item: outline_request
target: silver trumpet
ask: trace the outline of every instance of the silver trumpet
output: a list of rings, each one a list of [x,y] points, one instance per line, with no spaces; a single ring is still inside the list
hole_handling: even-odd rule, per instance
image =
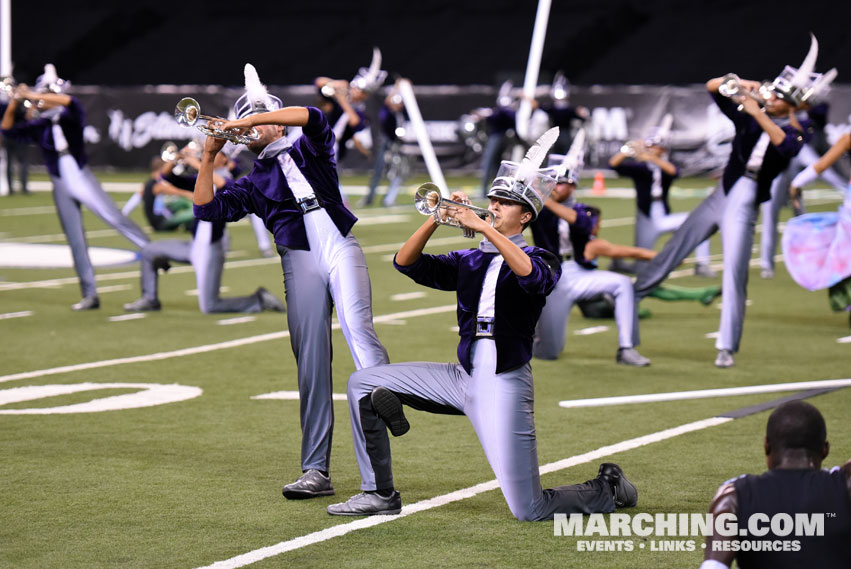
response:
[[[622,145],[619,152],[629,157],[634,157],[645,150],[644,145],[641,141],[629,141]]]
[[[433,216],[437,224],[462,228],[464,238],[475,238],[475,231],[462,225],[454,216],[453,212],[459,208],[466,208],[471,210],[483,220],[489,223],[493,226],[494,222],[493,214],[488,210],[474,206],[469,203],[463,203],[450,200],[443,197],[438,187],[432,183],[425,183],[418,188],[415,197],[415,207],[421,214]]]
[[[10,76],[3,76],[0,80],[0,90],[5,96],[9,100],[15,99],[16,97],[17,82]],[[32,102],[27,99],[23,99],[22,103],[25,109],[33,106]]]
[[[179,155],[179,149],[176,143],[171,141],[167,141],[169,142],[164,143],[161,149],[160,155],[161,159],[165,162],[172,162],[176,161]]]
[[[180,100],[175,108],[174,115],[177,122],[183,126],[194,126],[205,135],[210,137],[224,139],[237,144],[248,144],[260,138],[260,133],[256,128],[252,128],[245,132],[241,129],[223,129],[219,127],[226,119],[201,114],[199,104],[195,99],[188,97]],[[195,124],[200,120],[204,120],[207,124]]]
[[[741,84],[740,79],[735,73],[729,73],[722,78],[722,82],[718,89],[719,94],[732,99],[737,102],[742,101],[745,97],[749,97],[757,101],[761,107],[765,106],[767,97],[769,97],[768,86],[764,84],[759,88],[759,93],[746,89]],[[740,102],[737,110],[742,111],[744,107]]]

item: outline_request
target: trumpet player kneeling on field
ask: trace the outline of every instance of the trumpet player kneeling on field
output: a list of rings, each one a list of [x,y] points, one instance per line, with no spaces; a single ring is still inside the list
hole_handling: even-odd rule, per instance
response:
[[[460,191],[452,194],[454,220],[484,236],[477,249],[456,251],[441,256],[421,253],[440,222],[431,216],[404,244],[395,256],[394,267],[420,284],[441,290],[457,291],[459,336],[458,363],[407,363],[383,365],[353,372],[348,384],[348,396],[356,456],[362,477],[360,494],[326,509],[330,515],[398,514],[402,507],[400,495],[394,488],[388,431],[399,437],[410,428],[401,405],[435,413],[466,415],[475,430],[513,515],[520,520],[551,520],[555,513],[612,512],[616,507],[635,506],[638,493],[616,464],[603,464],[596,478],[577,485],[542,490],[539,476],[533,410],[533,381],[530,364],[534,330],[547,296],[562,273],[558,260],[550,252],[524,243],[522,229],[536,218],[556,179],[537,169],[548,149],[557,137],[558,129],[552,129],[533,146],[521,164],[504,163],[488,194],[494,221],[492,226],[475,211],[463,205],[467,197]]]

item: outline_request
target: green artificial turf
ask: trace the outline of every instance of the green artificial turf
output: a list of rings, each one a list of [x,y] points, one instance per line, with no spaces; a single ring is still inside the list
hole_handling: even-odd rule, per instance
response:
[[[0,415],[0,568],[196,568],[354,520],[327,516],[324,507],[360,491],[346,403],[338,400],[331,472],[338,495],[309,501],[285,501],[279,488],[299,476],[300,433],[297,401],[251,399],[259,394],[297,389],[295,364],[287,338],[263,339],[286,329],[285,315],[264,312],[248,323],[218,325],[235,315],[202,315],[198,309],[193,272],[176,266],[159,280],[163,310],[136,320],[110,321],[139,295],[138,264],[97,269],[102,308],[82,314],[69,310],[80,294],[72,269],[0,269],[0,314],[33,311],[29,317],[0,319],[0,391],[32,385],[129,382],[190,385],[204,389],[201,397],[159,406],[87,414]],[[718,306],[644,300],[653,317],[642,321],[642,353],[653,360],[649,368],[616,366],[617,330],[613,321],[586,320],[574,309],[565,350],[557,361],[533,361],[539,460],[543,464],[783,396],[771,394],[581,409],[559,408],[560,400],[851,377],[851,344],[836,341],[851,334],[846,314],[830,313],[825,292],[811,293],[796,286],[779,262],[774,280],[761,280],[758,267],[751,270],[748,309],[741,350],[732,369],[714,368],[714,341],[705,337],[718,328]],[[578,538],[554,536],[552,522],[520,523],[513,519],[499,490],[492,491],[271,557],[250,567],[542,567],[605,568],[698,566],[702,550],[686,552],[578,552]],[[541,476],[545,487],[593,479],[600,461],[618,462],[639,488],[639,505],[629,513],[703,513],[719,484],[741,473],[763,471],[762,441],[765,412]],[[418,179],[395,208],[354,209],[362,221],[354,228],[370,267],[377,332],[393,361],[454,361],[457,336],[454,310],[419,316],[391,316],[418,309],[454,306],[454,295],[420,287],[393,270],[389,258],[423,219],[412,207],[411,195]],[[494,479],[467,419],[410,411],[411,432],[392,442],[395,479],[407,505]],[[232,253],[223,278],[224,295],[245,295],[261,286],[283,296],[279,261],[261,259],[250,226],[245,221],[229,225]],[[0,198],[0,242],[64,242],[49,193]],[[812,398],[826,417],[832,452],[825,464],[839,464],[851,457],[851,389]],[[604,195],[582,200],[604,208],[603,237],[617,243],[632,243],[634,201]],[[183,356],[68,370],[55,368],[173,351],[241,339],[254,339],[245,345]],[[54,407],[132,392],[125,389],[93,391],[1,406],[0,410]],[[91,246],[134,248],[87,211],[84,220]],[[335,392],[342,394],[353,365],[341,332],[333,331]],[[681,180],[672,203],[677,212],[692,209],[711,180]],[[453,228],[440,228],[429,253],[475,245]],[[450,184],[475,194],[479,183],[473,178],[450,178]],[[688,276],[671,281],[679,285],[700,286],[721,281]],[[604,324],[607,332],[575,336],[575,330]],[[108,181],[141,181],[142,175],[102,175]],[[836,199],[810,204],[811,211],[836,209]],[[344,185],[363,185],[365,177],[343,179]],[[417,292],[425,295],[394,300],[393,295]],[[720,254],[720,240],[713,237],[713,254]],[[120,206],[129,194],[112,194]],[[3,287],[12,283],[32,283],[20,288]],[[139,208],[131,216],[143,225]]]

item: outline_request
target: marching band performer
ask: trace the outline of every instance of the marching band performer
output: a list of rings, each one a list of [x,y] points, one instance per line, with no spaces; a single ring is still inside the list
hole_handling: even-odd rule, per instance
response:
[[[668,114],[663,119],[662,124],[651,131],[640,144],[632,145],[628,144],[609,159],[609,164],[619,176],[632,178],[636,191],[635,247],[654,249],[657,241],[662,234],[674,232],[685,220],[689,214],[684,212],[672,213],[668,197],[671,184],[679,175],[679,168],[668,159],[667,153],[669,145],[670,130],[673,120],[672,115]],[[700,243],[696,248],[697,263],[694,270],[697,276],[714,277],[716,273],[709,267],[710,245],[707,240]]]
[[[194,194],[195,216],[204,220],[236,220],[252,212],[260,216],[274,236],[281,259],[286,293],[288,327],[297,364],[302,432],[302,475],[296,482],[284,486],[283,493],[288,499],[310,498],[334,494],[329,473],[333,417],[331,369],[331,312],[334,305],[357,370],[389,362],[388,357],[373,328],[371,287],[364,254],[350,230],[357,220],[343,204],[334,154],[334,135],[325,117],[319,109],[311,107],[283,107],[280,99],[269,94],[261,83],[253,66],[246,64],[246,92],[234,104],[236,120],[224,123],[223,128],[257,128],[261,137],[247,147],[259,155],[251,172],[213,195],[212,177],[215,159],[225,140],[209,137],[206,142]],[[302,126],[302,135],[291,143],[285,136],[286,126]]]
[[[813,36],[809,53],[799,69],[787,66],[768,88],[760,90],[760,82],[743,80],[733,75],[715,78],[706,82],[707,89],[722,112],[734,123],[736,131],[730,156],[719,185],[688,217],[656,257],[640,269],[635,283],[636,301],[644,297],[654,288],[700,243],[720,229],[721,233],[724,265],[720,332],[715,345],[718,351],[715,363],[716,367],[727,368],[734,365],[733,355],[738,351],[742,334],[746,302],[748,271],[759,204],[769,198],[771,182],[788,164],[791,158],[798,152],[808,136],[808,121],[800,121],[795,112],[832,81],[833,72],[823,75],[813,73],[818,52],[818,44]],[[634,343],[638,345],[638,322],[634,319]],[[757,100],[759,90],[764,107]]]
[[[489,192],[492,227],[469,208],[454,206],[453,217],[464,227],[484,235],[478,249],[455,251],[443,256],[421,253],[438,226],[431,216],[398,251],[393,262],[396,269],[422,285],[457,292],[460,341],[457,352],[459,363],[407,363],[384,365],[353,372],[348,384],[348,397],[356,455],[362,479],[362,493],[327,508],[329,515],[398,515],[402,506],[400,494],[394,489],[388,429],[397,437],[409,429],[401,404],[436,413],[466,415],[473,426],[513,515],[519,520],[551,520],[555,512],[611,512],[617,507],[631,507],[637,504],[637,491],[616,464],[602,464],[597,477],[582,484],[542,490],[539,473],[533,412],[533,381],[530,364],[533,330],[546,298],[561,274],[558,260],[545,250],[528,246],[522,238],[522,229],[536,217],[556,180],[537,169],[558,133],[553,128],[532,147],[521,164],[504,162]],[[466,194],[454,192],[451,199],[466,203]]]
[[[65,92],[71,83],[58,77],[55,66],[47,64],[42,75],[38,77],[33,91],[21,83],[2,117],[2,135],[20,142],[39,145],[53,185],[53,196],[59,218],[70,247],[83,298],[72,306],[72,310],[92,310],[100,307],[93,267],[90,260],[82,220],[81,205],[85,205],[140,249],[150,241],[147,235],[133,222],[123,214],[104,190],[88,166],[83,137],[85,113],[79,101]],[[14,123],[15,111],[24,100],[31,103],[25,122]]]

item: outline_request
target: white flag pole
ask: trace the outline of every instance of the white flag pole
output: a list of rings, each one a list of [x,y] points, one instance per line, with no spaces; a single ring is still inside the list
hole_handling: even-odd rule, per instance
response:
[[[0,0],[0,77],[10,76],[12,72],[11,45],[11,0]],[[7,156],[5,147],[0,143],[0,196],[4,196],[9,194],[11,189],[8,185],[6,174],[7,170]]]
[[[534,98],[535,90],[537,86],[543,48],[545,41],[551,4],[551,0],[539,0],[533,31],[523,88],[524,97],[521,101],[516,117],[516,127],[518,136],[525,142],[528,136],[532,110],[530,101]],[[522,158],[522,148],[519,154]]]
[[[440,190],[443,197],[449,197],[449,191],[421,115],[410,81],[406,79],[401,79],[398,84],[399,93],[402,97],[410,122],[413,128],[431,180]]]

